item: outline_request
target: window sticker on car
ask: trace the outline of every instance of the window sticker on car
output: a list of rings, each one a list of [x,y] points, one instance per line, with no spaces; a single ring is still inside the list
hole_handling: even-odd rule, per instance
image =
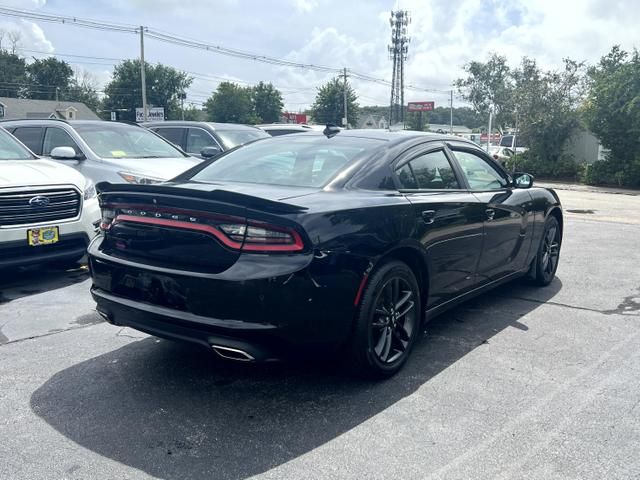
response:
[[[126,156],[126,152],[121,150],[115,150],[110,152],[113,158],[114,157],[122,157]]]

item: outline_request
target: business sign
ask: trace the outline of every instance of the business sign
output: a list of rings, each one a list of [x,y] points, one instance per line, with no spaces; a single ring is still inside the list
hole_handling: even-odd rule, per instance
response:
[[[499,133],[492,133],[491,136],[490,143],[495,144],[499,144],[501,139],[501,134]],[[486,143],[487,141],[488,136],[485,132],[480,135],[480,142],[482,143]]]
[[[435,101],[423,101],[421,102],[408,102],[407,109],[410,112],[414,112],[433,111],[435,106]]]
[[[282,118],[283,123],[296,124],[302,124],[307,123],[308,120],[306,115],[304,114],[284,112],[283,111]]]
[[[147,121],[165,121],[164,112],[164,107],[153,107],[151,108],[147,108]],[[144,120],[143,108],[136,108],[136,122],[143,122]]]

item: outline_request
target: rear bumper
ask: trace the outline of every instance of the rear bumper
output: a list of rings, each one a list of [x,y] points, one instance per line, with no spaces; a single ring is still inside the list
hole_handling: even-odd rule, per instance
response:
[[[324,271],[307,263],[290,267],[294,271],[283,271],[284,260],[275,260],[273,270],[264,256],[246,255],[225,273],[204,276],[153,270],[142,265],[107,257],[99,251],[100,238],[89,247],[89,263],[93,281],[92,294],[97,303],[97,310],[112,324],[131,327],[156,336],[193,342],[209,348],[215,345],[247,352],[254,360],[264,361],[279,358],[300,350],[305,351],[317,346],[339,345],[346,340],[351,330],[354,310],[354,299],[359,280],[356,275],[347,271]],[[257,263],[260,268],[260,276],[250,266]]]

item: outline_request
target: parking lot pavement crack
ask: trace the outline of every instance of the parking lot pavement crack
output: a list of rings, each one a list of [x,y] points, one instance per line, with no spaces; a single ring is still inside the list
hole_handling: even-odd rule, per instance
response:
[[[70,327],[70,328],[52,331],[38,335],[20,338],[13,340],[9,340],[2,343],[2,337],[6,338],[4,335],[0,334],[0,347],[19,343],[44,337],[61,334],[66,332],[71,331],[87,328],[94,325],[82,325],[80,326]]]
[[[531,298],[516,296],[494,295],[489,295],[497,298],[517,300],[539,304],[551,305],[559,307],[591,312],[594,313],[598,313],[608,315],[618,315],[640,317],[640,312],[636,313],[629,313],[633,310],[624,307],[627,299],[634,297],[627,297],[623,303],[614,309],[598,309],[574,305],[546,300],[546,301]]]

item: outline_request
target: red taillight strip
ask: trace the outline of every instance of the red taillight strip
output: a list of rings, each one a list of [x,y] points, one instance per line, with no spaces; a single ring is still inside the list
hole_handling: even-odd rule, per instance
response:
[[[228,247],[241,250],[242,244],[234,241],[230,239],[220,231],[213,226],[174,220],[149,217],[140,217],[128,215],[117,215],[115,222],[129,222],[162,226],[209,233]]]
[[[113,223],[122,222],[129,222],[162,226],[202,232],[210,234],[230,248],[245,251],[259,251],[263,252],[274,251],[299,251],[303,250],[304,245],[299,234],[293,230],[287,230],[287,233],[291,234],[294,240],[294,244],[278,245],[267,245],[244,243],[236,242],[227,237],[224,233],[212,226],[175,220],[150,217],[140,217],[129,215],[118,215]]]
[[[368,278],[368,274],[366,273],[365,273],[360,283],[354,302],[354,306],[358,306],[365,287]]]

